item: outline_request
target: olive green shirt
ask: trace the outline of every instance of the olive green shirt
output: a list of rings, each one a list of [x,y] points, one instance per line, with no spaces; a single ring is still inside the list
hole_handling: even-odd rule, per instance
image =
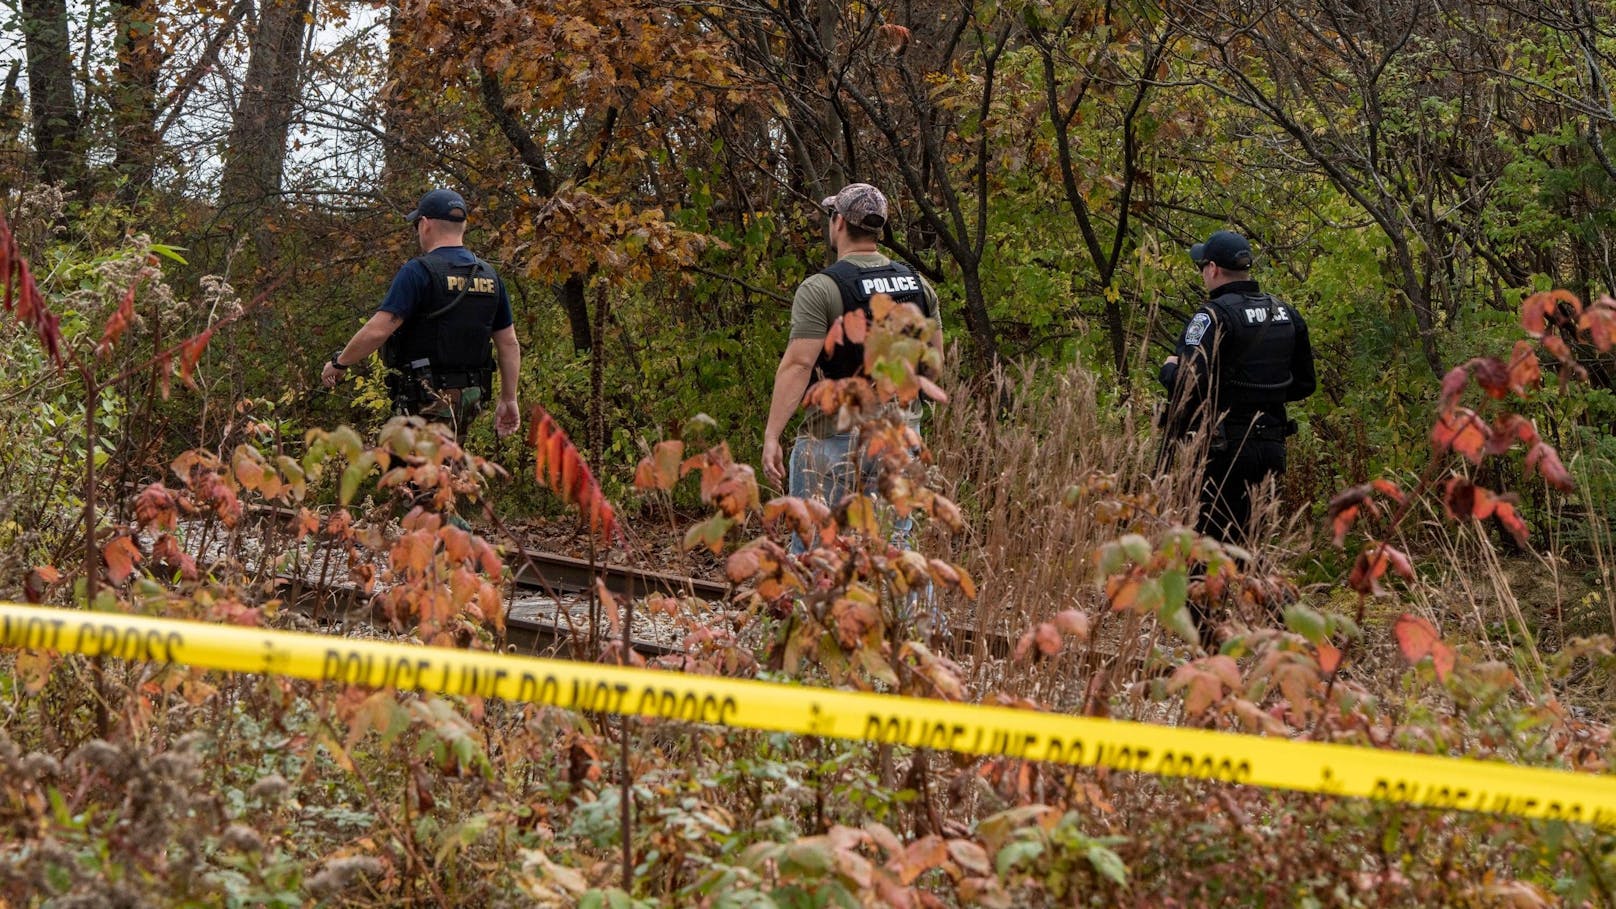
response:
[[[844,312],[841,293],[835,281],[827,275],[817,273],[805,279],[798,287],[794,295],[789,340],[808,339],[821,340],[827,336],[831,326]],[[825,438],[837,433],[836,416],[813,410],[805,415],[800,432],[816,438]],[[842,258],[862,268],[880,267],[890,264],[892,259],[878,252],[848,254]],[[934,289],[921,276],[920,281],[923,294],[934,318],[940,322],[940,309]],[[912,420],[918,420],[921,406],[917,401],[909,407],[906,415]]]

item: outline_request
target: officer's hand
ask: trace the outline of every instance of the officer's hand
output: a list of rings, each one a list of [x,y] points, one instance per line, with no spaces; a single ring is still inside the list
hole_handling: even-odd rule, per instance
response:
[[[1179,363],[1180,359],[1178,355],[1175,354],[1168,357],[1164,362],[1163,366],[1171,365],[1175,365]]]
[[[345,374],[327,361],[322,371],[322,382],[325,387],[329,388],[333,388],[342,377]]]
[[[517,400],[502,400],[497,404],[495,419],[496,434],[500,437],[505,437],[519,429],[521,424],[519,406]]]
[[[762,453],[763,466],[766,477],[782,489],[786,489],[785,474],[782,449],[778,438],[765,438]]]

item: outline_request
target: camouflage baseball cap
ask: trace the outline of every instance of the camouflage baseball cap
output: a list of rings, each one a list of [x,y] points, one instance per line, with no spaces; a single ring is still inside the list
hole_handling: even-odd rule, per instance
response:
[[[853,183],[842,188],[836,195],[825,198],[821,204],[827,213],[839,213],[849,222],[869,231],[879,231],[886,223],[888,215],[888,203],[886,197],[874,186],[864,183]]]

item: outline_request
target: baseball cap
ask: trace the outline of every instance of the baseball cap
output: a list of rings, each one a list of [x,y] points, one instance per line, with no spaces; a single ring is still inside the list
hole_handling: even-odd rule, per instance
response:
[[[823,200],[822,207],[828,212],[839,213],[850,222],[866,230],[878,231],[886,224],[888,213],[888,203],[886,197],[875,187],[866,183],[853,183],[842,188],[838,193]]]
[[[1220,230],[1211,234],[1205,242],[1196,244],[1189,250],[1190,257],[1198,266],[1210,261],[1222,268],[1239,271],[1247,270],[1251,267],[1253,259],[1251,248],[1246,239],[1240,235],[1229,231]]]
[[[440,188],[429,191],[422,196],[416,208],[406,216],[406,220],[412,224],[421,218],[459,222],[465,221],[468,207],[461,195],[450,189]]]

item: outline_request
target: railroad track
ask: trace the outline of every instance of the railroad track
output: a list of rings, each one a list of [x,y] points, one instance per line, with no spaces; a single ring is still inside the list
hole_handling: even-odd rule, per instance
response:
[[[575,634],[587,634],[587,621],[569,621],[564,614],[587,603],[597,575],[609,592],[627,600],[653,595],[694,596],[709,600],[725,599],[731,590],[727,585],[710,581],[618,565],[590,565],[588,561],[548,552],[524,551],[507,561],[518,566],[514,579],[516,591],[508,605],[505,620],[507,644],[523,654],[548,655],[562,654]],[[341,582],[312,585],[305,579],[288,577],[293,607],[306,616],[347,626],[357,623],[377,625],[386,621],[374,603],[374,597],[353,584]],[[654,657],[680,652],[675,646],[637,636],[630,644],[641,656]]]

